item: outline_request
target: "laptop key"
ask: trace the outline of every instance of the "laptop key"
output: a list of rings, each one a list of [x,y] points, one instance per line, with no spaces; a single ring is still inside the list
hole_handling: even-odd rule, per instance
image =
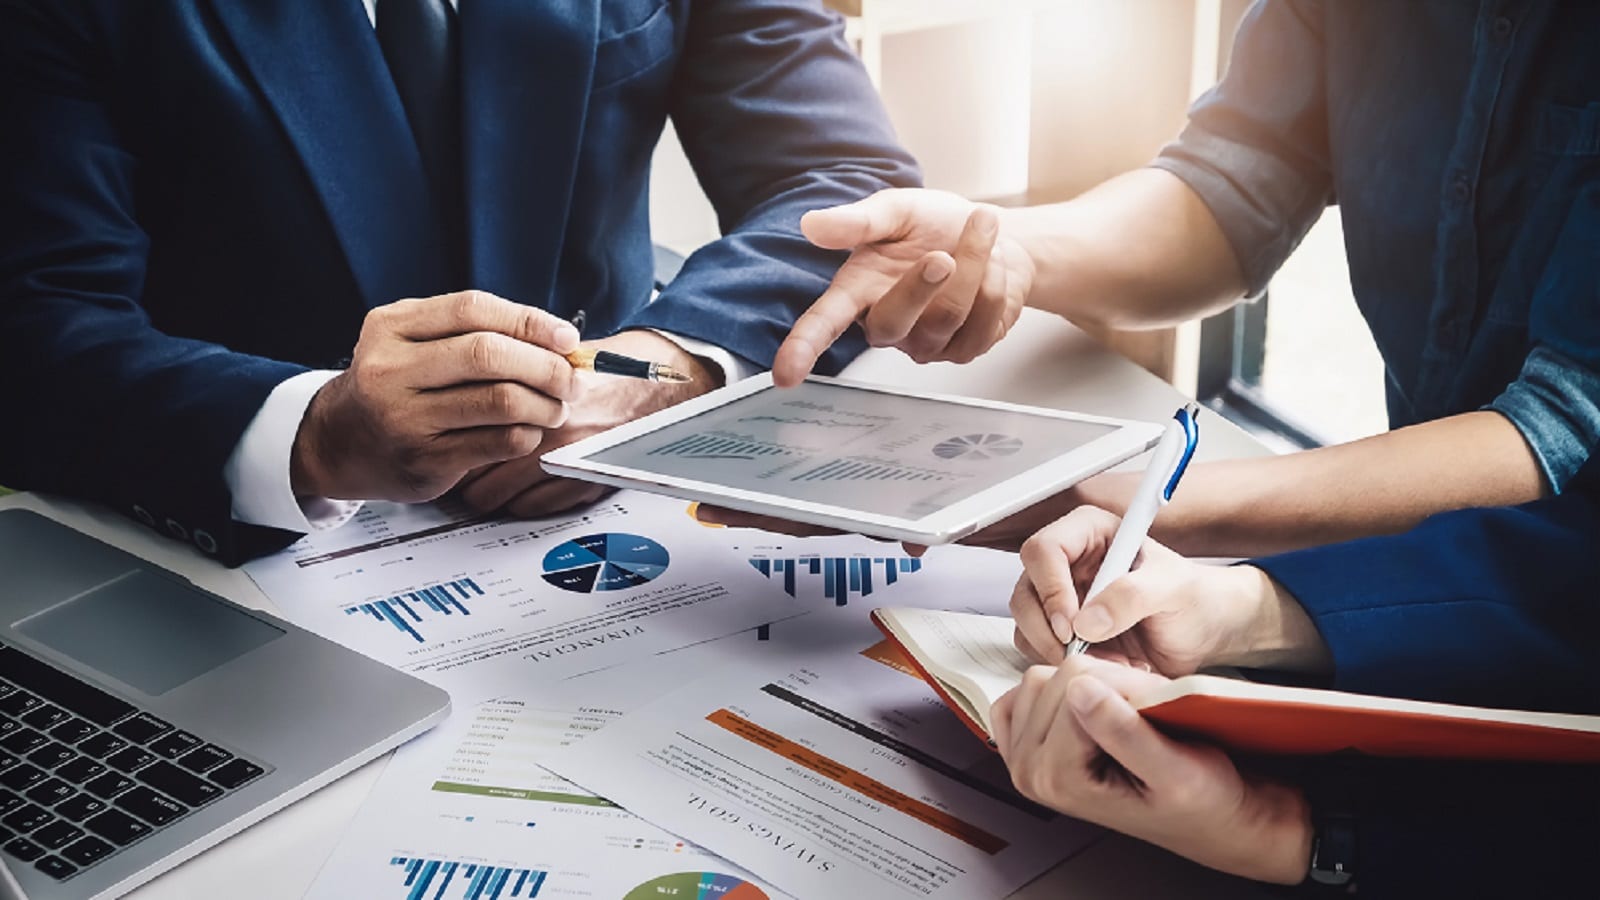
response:
[[[112,729],[117,735],[135,743],[145,743],[172,730],[173,726],[161,719],[147,712],[142,712],[121,722]]]
[[[15,790],[24,790],[41,781],[46,777],[45,772],[30,764],[24,763],[0,772],[0,784]]]
[[[45,769],[51,769],[75,758],[79,755],[64,744],[52,741],[36,749],[28,755],[28,761]]]
[[[23,798],[17,794],[9,790],[0,790],[0,814],[7,813],[23,804]]]
[[[0,822],[19,833],[27,833],[53,820],[54,816],[50,812],[35,804],[30,803],[0,818]]]
[[[81,742],[76,748],[82,752],[102,759],[128,746],[127,742],[109,733],[101,732]]]
[[[0,770],[3,770],[16,764],[20,761],[19,758],[5,751],[0,751]]]
[[[26,724],[41,730],[47,730],[70,718],[69,714],[54,705],[45,704],[36,708],[22,716],[22,721]]]
[[[48,738],[36,730],[29,728],[23,728],[0,739],[0,748],[18,754],[26,754],[48,742]]]
[[[261,775],[265,771],[262,767],[243,759],[236,759],[210,772],[208,776],[211,780],[231,790]]]
[[[91,780],[83,788],[103,800],[108,800],[135,785],[131,779],[119,773],[112,772],[107,773]]]
[[[56,821],[40,829],[31,835],[31,839],[50,850],[57,850],[85,835],[83,830],[67,822]]]
[[[0,737],[3,737],[23,727],[21,722],[9,716],[0,716]]]
[[[106,766],[87,757],[80,756],[55,770],[57,776],[75,784],[81,784],[108,771]]]
[[[199,738],[187,732],[179,730],[167,735],[149,746],[149,750],[168,759],[175,759],[196,748],[202,743]]]
[[[97,725],[107,727],[134,712],[135,708],[131,704],[74,677],[60,671],[12,647],[2,647],[0,651],[0,676],[24,689],[18,695],[31,691]],[[12,698],[0,698],[1,705]]]
[[[179,759],[178,764],[193,772],[203,773],[219,765],[227,762],[233,758],[232,754],[212,744],[207,744],[192,751]]]
[[[142,748],[129,746],[105,759],[109,765],[124,772],[132,772],[154,761],[155,756]]]
[[[71,718],[53,727],[49,733],[51,737],[66,744],[75,744],[92,734],[96,731],[95,727],[83,719]]]
[[[81,866],[89,866],[102,859],[114,851],[114,847],[105,841],[89,835],[61,851],[61,855],[67,859]]]
[[[26,795],[27,799],[46,807],[52,806],[76,794],[77,790],[74,786],[59,778],[52,777],[27,791]]]
[[[127,845],[150,833],[152,827],[117,809],[109,809],[83,823],[89,831],[118,845]]]
[[[80,794],[59,804],[54,810],[57,815],[75,822],[80,822],[107,809],[108,804],[87,794]]]
[[[12,716],[21,716],[34,709],[43,705],[44,701],[24,690],[19,690],[0,699],[0,711]],[[7,650],[0,650],[4,654]]]
[[[47,856],[35,862],[35,868],[56,880],[63,880],[76,872],[78,867],[56,856]]]
[[[26,862],[34,860],[45,854],[44,849],[26,838],[18,837],[5,844],[3,848],[4,852]]]
[[[168,762],[159,761],[137,772],[136,779],[190,806],[199,806],[223,794],[222,789]]]
[[[114,801],[113,805],[134,814],[155,826],[165,825],[188,812],[187,807],[148,788],[141,785],[121,795]]]

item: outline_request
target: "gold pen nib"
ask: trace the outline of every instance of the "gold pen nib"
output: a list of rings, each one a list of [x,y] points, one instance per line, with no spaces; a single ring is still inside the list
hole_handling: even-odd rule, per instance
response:
[[[669,364],[654,362],[650,364],[650,380],[666,383],[688,383],[693,381],[692,376],[675,368]]]

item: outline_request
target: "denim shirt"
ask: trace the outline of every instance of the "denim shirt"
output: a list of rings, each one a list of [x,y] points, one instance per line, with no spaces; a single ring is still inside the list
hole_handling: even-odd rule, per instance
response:
[[[1261,290],[1329,203],[1341,205],[1353,292],[1385,362],[1390,424],[1396,427],[1480,408],[1496,409],[1514,423],[1530,444],[1554,490],[1561,489],[1600,441],[1600,3],[1499,0],[1258,0],[1240,26],[1225,79],[1193,105],[1186,130],[1153,163],[1187,182],[1211,208],[1233,249],[1252,292]]]

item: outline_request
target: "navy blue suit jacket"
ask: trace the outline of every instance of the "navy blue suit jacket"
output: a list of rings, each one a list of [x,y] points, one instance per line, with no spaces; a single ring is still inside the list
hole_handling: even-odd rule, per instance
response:
[[[414,139],[360,0],[0,0],[0,422],[0,483],[100,499],[236,564],[293,536],[234,524],[222,467],[244,429],[275,385],[308,367],[331,367],[348,357],[366,311],[394,300],[475,287],[585,322],[587,336],[652,326],[712,342],[765,365],[793,320],[821,291],[842,257],[812,248],[797,232],[801,213],[918,181],[835,17],[814,0],[461,0],[459,18],[468,279],[454,280]],[[652,151],[669,116],[720,218],[725,237],[696,253],[654,304],[646,190]],[[820,368],[835,371],[863,346],[855,336],[830,351]]]
[[[1404,535],[1363,540],[1253,561],[1292,592],[1312,618],[1332,651],[1335,667],[1333,686],[1342,690],[1484,706],[1600,714],[1600,458],[1592,458],[1561,496],[1515,508],[1468,510],[1436,516]],[[1364,760],[1353,790],[1360,845],[1356,867],[1362,897],[1446,897],[1577,896],[1579,888],[1592,892],[1594,854],[1600,847],[1600,767],[1502,765]],[[1312,782],[1328,774],[1311,772]]]

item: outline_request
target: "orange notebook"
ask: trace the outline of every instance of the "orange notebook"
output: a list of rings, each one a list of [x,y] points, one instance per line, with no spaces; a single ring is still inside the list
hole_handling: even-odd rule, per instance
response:
[[[1272,685],[1207,675],[1192,675],[1175,679],[1149,694],[1129,698],[1145,717],[1171,732],[1204,738],[1241,751],[1288,755],[1323,754],[1353,749],[1374,756],[1600,763],[1600,717],[1480,708]],[[1019,682],[1029,662],[1012,645],[1013,623],[1007,618],[909,608],[883,608],[871,613],[875,623],[974,733],[988,740],[990,705]]]

